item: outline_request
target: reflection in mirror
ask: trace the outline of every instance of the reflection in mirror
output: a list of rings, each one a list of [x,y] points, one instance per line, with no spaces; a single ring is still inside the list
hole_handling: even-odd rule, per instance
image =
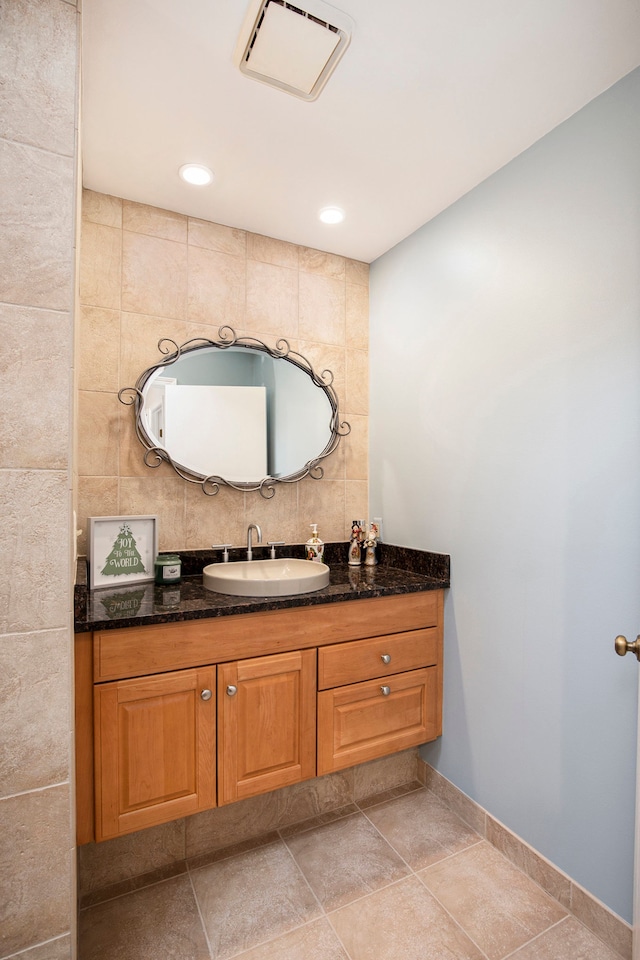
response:
[[[231,327],[223,326],[218,331],[218,340],[197,338],[180,345],[166,338],[157,345],[164,357],[141,374],[134,387],[123,388],[119,393],[120,401],[134,406],[137,436],[146,449],[144,460],[152,468],[166,461],[186,480],[201,484],[204,493],[214,495],[222,484],[241,490],[258,490],[266,499],[274,495],[276,482],[294,482],[308,476],[320,480],[324,472],[320,462],[335,450],[341,437],[350,432],[349,424],[339,421],[337,396],[332,386],[333,376],[327,369],[318,375],[303,356],[291,350],[286,340],[279,340],[273,349],[253,338],[237,338]]]

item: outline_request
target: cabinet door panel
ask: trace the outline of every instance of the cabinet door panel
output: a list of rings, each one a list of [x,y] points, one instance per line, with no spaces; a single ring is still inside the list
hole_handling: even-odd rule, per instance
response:
[[[431,740],[440,734],[440,713],[437,689],[437,667],[423,669],[318,693],[318,771],[319,775],[360,763]],[[383,692],[383,687],[389,691],[386,696]]]
[[[225,664],[219,667],[218,689],[219,731],[219,803],[224,804],[315,776],[315,651],[306,650]]]
[[[215,688],[215,668],[210,667],[145,678],[105,684],[96,688],[96,839],[103,839],[174,819],[215,805],[215,700],[202,700],[201,691]]]

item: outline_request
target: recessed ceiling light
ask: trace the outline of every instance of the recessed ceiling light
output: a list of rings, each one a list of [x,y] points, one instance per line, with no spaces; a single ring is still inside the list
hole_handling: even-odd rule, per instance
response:
[[[337,207],[330,206],[332,207],[326,207],[320,210],[319,215],[319,219],[326,224],[337,224],[342,222],[345,218],[345,214],[343,210]]]
[[[213,172],[207,167],[200,164],[189,163],[181,166],[179,170],[180,177],[186,182],[192,185],[207,185],[213,181]]]

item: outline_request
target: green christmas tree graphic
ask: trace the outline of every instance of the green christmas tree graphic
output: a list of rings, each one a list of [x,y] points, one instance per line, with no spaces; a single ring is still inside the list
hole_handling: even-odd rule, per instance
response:
[[[103,576],[114,576],[147,572],[136,546],[136,542],[128,523],[123,523],[102,571]]]

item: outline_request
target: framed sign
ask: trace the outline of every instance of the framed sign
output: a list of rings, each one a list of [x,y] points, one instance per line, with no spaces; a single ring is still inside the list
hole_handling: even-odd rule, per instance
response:
[[[133,517],[88,517],[88,543],[89,589],[154,580],[154,565],[158,550],[157,516],[135,516]]]

